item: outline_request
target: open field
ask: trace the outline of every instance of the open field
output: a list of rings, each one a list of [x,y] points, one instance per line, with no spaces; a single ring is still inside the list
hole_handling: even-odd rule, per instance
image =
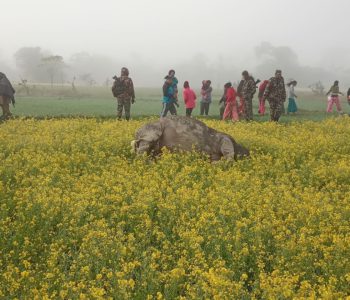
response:
[[[52,116],[76,116],[115,117],[116,111],[116,101],[111,94],[110,88],[104,87],[77,87],[77,93],[73,93],[69,86],[63,87],[56,87],[52,90],[49,86],[39,86],[34,89],[30,89],[33,96],[26,96],[20,91],[17,97],[17,102],[16,107],[12,109],[14,114],[18,116],[33,116],[37,117]],[[315,95],[306,90],[298,91],[299,97],[297,101],[300,110],[296,116],[284,116],[281,121],[306,120],[321,120],[330,116],[325,113],[326,105],[326,97]],[[136,89],[136,103],[132,107],[132,117],[137,118],[144,116],[159,115],[161,108],[161,89],[147,88]],[[210,110],[210,116],[213,118],[219,118],[219,111],[218,102],[221,96],[222,90],[214,90],[213,103]],[[343,96],[342,101],[342,105],[345,112],[350,112],[350,108]],[[181,105],[178,113],[184,115],[184,106],[180,97],[179,101]],[[257,114],[258,102],[257,97],[254,100],[254,112]],[[257,115],[256,120],[267,120],[269,116],[261,117]],[[199,103],[194,111],[194,115],[199,115]],[[196,94],[199,95],[199,89]]]
[[[136,129],[148,119],[118,122],[110,119],[12,120],[1,124],[0,143],[0,292],[0,299],[293,299],[344,299],[350,295],[350,124],[348,116],[316,122],[307,121],[282,124],[252,122],[232,124],[215,120],[206,120],[208,125],[232,135],[238,142],[251,149],[252,157],[235,163],[221,162],[213,165],[200,154],[166,154],[155,163],[143,157],[137,158],[130,151],[130,142]],[[19,99],[18,108],[25,101],[30,99]]]

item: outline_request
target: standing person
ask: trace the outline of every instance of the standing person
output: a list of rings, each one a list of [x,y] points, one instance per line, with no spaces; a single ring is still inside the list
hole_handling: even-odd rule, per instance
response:
[[[129,76],[129,70],[124,66],[121,70],[121,77],[114,76],[113,79],[115,79],[112,89],[113,94],[117,99],[118,104],[117,107],[117,116],[118,120],[121,120],[122,114],[124,108],[125,115],[125,119],[128,121],[130,118],[130,114],[131,104],[135,104],[135,93],[132,79]]]
[[[166,79],[163,85],[163,108],[161,114],[161,118],[167,117],[166,116],[169,111],[172,115],[177,115],[177,112],[175,106],[176,101],[175,100],[175,95],[176,91],[174,89],[173,78],[169,77],[171,76],[166,76]]]
[[[350,87],[347,92],[347,99],[349,106],[350,104]]]
[[[340,104],[339,95],[343,95],[344,94],[339,91],[339,82],[340,81],[336,80],[333,85],[327,93],[326,96],[330,95],[330,98],[329,96],[328,101],[327,112],[330,113],[333,111],[333,106],[335,103],[337,110],[337,111],[339,114],[343,114],[342,109]]]
[[[186,110],[186,115],[187,117],[191,117],[192,112],[195,107],[196,103],[195,102],[197,97],[194,91],[190,88],[188,80],[184,82],[183,99],[185,104]]]
[[[168,76],[172,81],[173,95],[174,106],[175,104],[178,108],[179,107],[178,102],[178,80],[175,76],[175,70],[171,69],[172,70],[169,70],[168,74],[165,78],[166,80]]]
[[[264,92],[269,81],[267,80],[265,80],[260,84],[259,89],[258,95],[259,101],[259,109],[258,111],[261,116],[265,115],[265,109],[266,111],[265,104],[265,99],[263,98]]]
[[[296,103],[295,98],[296,100],[297,96],[295,93],[294,89],[297,84],[297,81],[293,80],[292,80],[287,84],[288,90],[288,101],[287,114],[292,113],[296,113],[298,109]]]
[[[244,116],[247,121],[249,121],[253,120],[253,107],[252,100],[254,95],[256,91],[256,85],[254,79],[249,75],[248,71],[243,71],[242,74],[244,82],[243,81],[242,91],[242,95],[244,100],[245,106],[245,111]]]
[[[212,92],[211,81],[209,80],[203,80],[202,82],[201,95],[200,114],[202,116],[204,115],[208,117],[210,104],[212,100]]]
[[[238,107],[236,99],[237,95],[236,90],[231,86],[233,85],[229,82],[225,84],[224,89],[225,87],[226,102],[226,106],[223,117],[223,121],[229,118],[234,122],[239,120],[238,109]]]
[[[280,117],[282,113],[282,106],[286,99],[286,91],[284,82],[284,78],[282,76],[282,71],[280,70],[276,70],[275,75],[275,77],[270,78],[269,82],[266,87],[263,98],[263,100],[267,99],[269,103],[270,107],[270,120],[273,121],[278,122]]]
[[[237,94],[239,98],[240,102],[239,107],[239,115],[242,117],[246,116],[245,115],[245,110],[246,112],[245,105],[245,101],[243,97],[242,90],[243,90],[244,80],[242,79],[239,83],[237,87]]]
[[[224,93],[219,102],[220,108],[220,120],[224,119],[223,118],[224,113],[226,106],[227,102],[226,104],[226,95],[227,89],[228,88],[224,87]]]
[[[15,103],[15,99],[14,97],[15,91],[11,83],[8,79],[4,73],[0,72],[0,105],[2,109],[2,119],[4,120],[9,119],[12,115],[10,111],[10,103],[12,102],[13,106]]]

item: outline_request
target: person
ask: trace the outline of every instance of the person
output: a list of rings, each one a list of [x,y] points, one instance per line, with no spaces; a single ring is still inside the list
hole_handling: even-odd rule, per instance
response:
[[[223,116],[223,120],[225,120],[229,118],[234,122],[239,120],[238,109],[236,98],[237,96],[236,90],[231,86],[233,85],[229,82],[225,84],[224,89],[225,87],[226,103],[226,107]]]
[[[242,90],[243,90],[244,80],[242,79],[239,83],[237,87],[237,95],[239,98],[240,102],[238,111],[240,116],[243,117],[245,116],[245,99],[244,101]]]
[[[328,97],[329,95],[328,99],[327,112],[330,113],[333,111],[333,106],[335,103],[337,111],[340,114],[342,114],[342,109],[340,104],[339,95],[343,95],[344,94],[339,91],[339,82],[340,81],[336,80],[333,85],[330,89],[326,94]]]
[[[200,111],[200,115],[202,116],[204,115],[208,117],[210,104],[212,100],[212,92],[211,81],[209,80],[204,80],[202,81],[201,96]]]
[[[125,118],[127,121],[130,120],[130,114],[131,104],[135,104],[135,94],[133,82],[129,75],[129,70],[124,66],[121,70],[121,77],[113,76],[114,81],[112,89],[113,94],[117,99],[117,117],[119,121],[122,118],[123,108],[125,113]]]
[[[195,103],[197,97],[194,91],[190,88],[189,83],[188,81],[185,81],[183,87],[184,85],[183,95],[183,99],[185,104],[186,110],[186,115],[187,117],[191,117],[192,112],[195,107],[196,103],[196,101]]]
[[[282,106],[286,99],[286,91],[284,82],[284,78],[282,76],[282,71],[280,70],[276,70],[275,75],[274,77],[270,78],[270,79],[266,87],[263,97],[262,101],[268,100],[270,108],[270,120],[276,122],[278,122],[280,117],[282,113]]]
[[[2,119],[5,120],[9,119],[12,115],[10,111],[10,103],[12,102],[13,106],[15,103],[15,99],[14,97],[15,91],[11,83],[8,79],[4,73],[0,72],[0,105],[2,109]]]
[[[294,89],[297,84],[297,81],[293,80],[289,80],[291,81],[287,84],[288,90],[288,101],[287,114],[292,113],[296,113],[298,109],[296,103],[295,98],[296,100],[297,96],[295,93]]]
[[[254,95],[256,91],[256,85],[254,80],[252,76],[248,75],[250,74],[246,70],[242,72],[243,81],[242,92],[242,96],[244,100],[245,107],[244,114],[243,113],[245,120],[249,121],[253,120],[253,107],[252,100]]]
[[[259,86],[258,96],[259,100],[259,108],[258,113],[262,116],[266,115],[265,114],[266,109],[265,106],[265,101],[263,97],[264,92],[269,81],[268,80],[264,80]]]
[[[223,120],[223,117],[226,106],[226,92],[227,90],[225,86],[224,89],[224,93],[219,102],[220,108],[220,120]]]
[[[170,112],[172,116],[173,115],[177,115],[177,111],[175,107],[176,100],[175,99],[175,94],[176,92],[174,88],[174,84],[173,82],[174,78],[171,78],[169,75],[164,78],[166,79],[163,85],[163,106],[161,114],[161,118],[162,118],[166,117],[168,112]]]
[[[231,136],[209,127],[205,124],[197,119],[180,116],[170,116],[151,123],[147,123],[136,131],[135,138],[131,143],[132,149],[137,155],[147,154],[153,157],[160,155],[164,147],[171,151],[185,151],[190,152],[194,150],[206,154],[213,161],[217,161],[222,158],[228,160],[234,160],[250,156],[249,150],[235,141]]]
[[[175,70],[171,69],[172,70],[169,70],[168,74],[165,78],[166,80],[168,76],[172,81],[173,95],[174,106],[175,104],[178,108],[179,107],[178,102],[178,80],[175,76]]]
[[[347,99],[349,106],[350,104],[350,87],[347,92]]]

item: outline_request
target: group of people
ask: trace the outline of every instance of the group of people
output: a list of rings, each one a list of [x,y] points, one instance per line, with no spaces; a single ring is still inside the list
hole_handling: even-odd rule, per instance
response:
[[[221,119],[226,120],[230,119],[235,122],[241,119],[249,121],[253,119],[253,106],[252,101],[257,89],[258,91],[259,107],[258,111],[260,115],[264,115],[266,111],[266,100],[269,104],[270,110],[270,120],[278,122],[280,117],[285,111],[284,103],[286,100],[288,91],[288,102],[287,113],[293,113],[297,112],[295,88],[297,81],[291,80],[285,85],[281,70],[276,70],[275,76],[261,82],[260,80],[255,81],[248,71],[243,71],[241,80],[235,90],[231,82],[227,82],[224,86],[224,93],[219,102],[220,106],[220,115]],[[117,118],[121,119],[124,110],[126,120],[130,119],[131,104],[135,103],[135,94],[133,82],[129,75],[129,70],[123,66],[120,77],[114,76],[114,82],[112,88],[113,95],[117,98]],[[165,117],[169,111],[171,115],[177,115],[178,99],[178,79],[176,78],[174,70],[170,70],[164,79],[161,118]],[[14,95],[15,91],[5,74],[0,72],[0,104],[3,113],[2,118],[7,119],[11,117],[10,104],[14,105],[15,101]],[[200,116],[208,116],[211,102],[212,102],[212,89],[210,80],[203,80],[200,94]],[[194,90],[190,86],[189,82],[185,81],[183,85],[183,99],[186,109],[186,116],[191,117],[193,110],[196,105],[197,96]],[[339,91],[339,81],[335,81],[327,94],[328,98],[327,112],[332,112],[334,104],[339,114],[342,112],[339,96],[344,94]],[[348,102],[350,105],[350,87],[347,93]]]
[[[233,121],[238,121],[243,118],[248,121],[253,120],[253,98],[258,88],[259,92],[259,115],[265,115],[265,103],[267,99],[270,106],[270,117],[272,121],[278,121],[282,113],[284,113],[284,104],[287,95],[284,81],[281,70],[277,70],[274,77],[269,80],[265,80],[257,87],[260,80],[255,81],[248,71],[243,71],[241,80],[236,91],[231,82],[227,82],[224,86],[224,94],[219,102],[220,106],[220,113],[221,119],[225,120],[229,119]],[[163,108],[161,113],[161,117],[165,117],[169,111],[172,116],[177,114],[176,106],[178,106],[178,80],[175,76],[175,71],[171,69],[165,79],[163,87]],[[212,101],[212,89],[210,80],[202,80],[200,107],[200,116],[208,115],[210,105]],[[190,88],[189,82],[185,81],[183,87],[183,98],[186,109],[186,116],[191,116],[192,112],[196,105],[197,96],[194,90]],[[287,83],[289,101],[287,113],[295,113],[297,109],[295,98],[297,97],[294,91],[294,87],[298,84],[294,79]]]

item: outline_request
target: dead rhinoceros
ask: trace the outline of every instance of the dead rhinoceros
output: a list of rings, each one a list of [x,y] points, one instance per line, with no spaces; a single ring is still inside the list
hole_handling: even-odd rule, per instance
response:
[[[133,150],[138,154],[146,153],[153,156],[159,155],[164,146],[171,151],[191,151],[194,149],[208,155],[212,161],[220,160],[222,157],[226,159],[235,159],[249,155],[249,150],[235,142],[233,138],[225,133],[219,132],[209,127],[202,122],[193,118],[174,116],[163,118],[158,121],[147,124],[143,126],[136,132],[135,139],[132,143]]]

